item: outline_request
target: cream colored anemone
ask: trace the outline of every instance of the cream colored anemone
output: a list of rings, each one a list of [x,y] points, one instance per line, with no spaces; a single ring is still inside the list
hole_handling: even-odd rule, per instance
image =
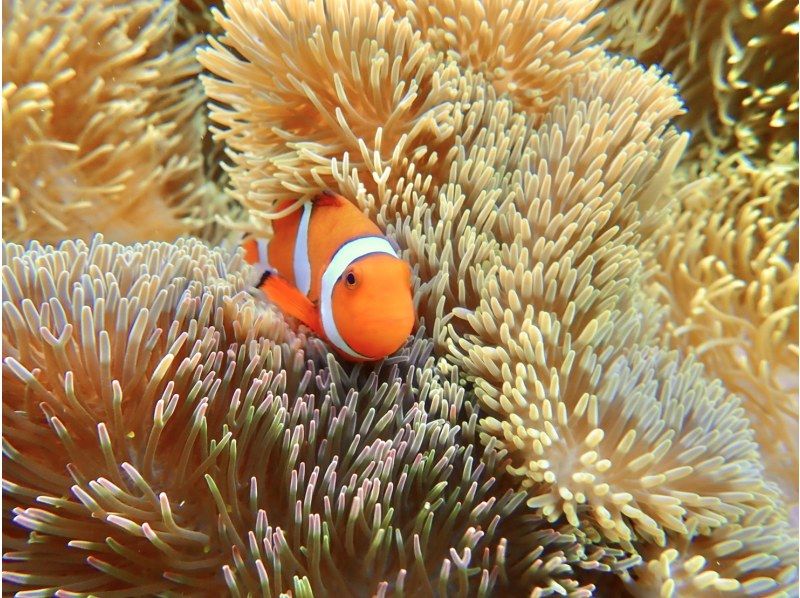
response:
[[[548,517],[556,518],[562,511],[573,525],[579,525],[579,513],[585,512],[603,536],[625,544],[638,537],[663,546],[666,530],[685,534],[692,524],[703,530],[715,529],[740,516],[745,506],[769,504],[769,493],[763,485],[758,453],[742,409],[728,397],[720,385],[708,385],[697,365],[679,363],[677,356],[632,349],[630,359],[618,359],[605,368],[602,376],[574,405],[552,399],[560,388],[551,376],[550,387],[541,388],[539,404],[534,403],[526,410],[515,407],[505,421],[486,421],[487,430],[504,437],[506,446],[514,446],[519,457],[512,472],[526,476],[522,484],[531,489],[530,505],[540,506]],[[580,382],[580,374],[575,372],[566,387],[576,378]]]
[[[717,0],[700,3],[614,0],[603,3],[610,17],[598,23],[598,34],[609,36],[613,48],[632,53],[644,61],[664,64],[673,71],[689,111],[679,122],[694,129],[691,161],[683,164],[669,190],[676,203],[670,216],[661,224],[658,281],[665,288],[660,298],[669,308],[668,328],[673,346],[697,353],[712,375],[721,377],[729,388],[741,395],[767,458],[765,462],[770,478],[780,483],[792,503],[797,502],[797,273],[797,3],[764,1],[742,3]]]
[[[409,18],[413,26],[438,51],[457,62],[463,70],[473,70],[483,75],[497,91],[512,98],[517,109],[536,115],[543,115],[573,76],[597,67],[603,48],[593,43],[587,32],[602,20],[602,15],[595,12],[597,0],[578,2],[537,0],[526,2],[509,2],[505,0],[478,1],[428,0],[420,2],[399,0],[390,2],[400,14]]]
[[[684,596],[696,596],[700,598],[726,596],[789,596],[796,591],[797,566],[797,542],[785,521],[776,518],[770,508],[748,509],[741,521],[722,528],[707,536],[692,534],[685,538],[671,539],[667,548],[648,547],[644,550],[646,562],[624,574],[627,589],[633,596],[645,598],[656,594],[665,598]]]
[[[561,47],[553,31],[585,33],[594,21],[569,2],[547,3],[548,20],[536,20],[538,3],[470,5],[461,20],[448,3],[402,4],[396,12],[379,2],[274,2],[263,8],[246,0],[231,0],[219,20],[225,32],[201,58],[214,77],[205,83],[234,162],[233,186],[257,218],[270,219],[295,208],[320,186],[332,186],[352,199],[396,240],[415,271],[415,300],[442,358],[440,368],[458,370],[482,410],[480,437],[485,446],[506,451],[509,482],[526,492],[529,505],[555,527],[567,523],[585,546],[618,544],[635,561],[644,547],[665,546],[669,538],[726,529],[754,509],[783,513],[764,477],[761,456],[739,399],[703,368],[689,350],[673,351],[663,345],[668,316],[657,277],[664,240],[660,228],[675,206],[669,183],[689,139],[671,124],[683,111],[674,84],[657,68],[644,69],[633,61],[605,54],[581,34],[562,52],[524,56],[528,49],[505,24],[513,13],[548,31],[547,48]],[[502,67],[483,59],[492,43],[502,46],[496,57],[511,57],[507,42],[521,54]],[[529,107],[508,85],[528,71]],[[385,80],[393,102],[382,102]],[[293,200],[279,210],[280,199]]]
[[[609,261],[609,268],[652,266],[652,249],[646,239],[637,245],[635,235],[652,234],[661,213],[661,191],[687,140],[666,127],[666,116],[680,111],[668,82],[655,69],[645,72],[627,61],[607,60],[598,75],[575,77],[574,86],[563,91],[562,100],[537,128],[536,117],[515,112],[513,103],[473,79],[472,91],[459,98],[454,107],[455,146],[446,156],[448,179],[406,175],[396,189],[380,184],[375,195],[366,191],[357,173],[338,172],[339,187],[349,194],[406,248],[405,256],[418,267],[420,312],[433,327],[433,337],[444,350],[448,339],[444,325],[447,321],[461,336],[468,328],[452,317],[462,308],[477,308],[487,282],[501,263],[532,270],[537,261],[555,260],[555,252],[574,251],[571,245],[584,235],[580,251],[624,252],[617,262]],[[613,300],[620,281],[604,276],[609,300]],[[634,125],[637,111],[657,122]],[[562,237],[557,248],[540,245],[548,238]],[[528,290],[522,302],[535,300]],[[565,177],[560,187],[553,182],[556,177]],[[616,237],[619,245],[607,244]]]
[[[711,0],[702,2],[659,0],[601,0],[600,6],[608,11],[606,18],[598,21],[596,31],[599,37],[608,37],[613,49],[632,55],[648,64],[659,64],[674,73],[689,108],[681,123],[695,130],[695,144],[709,141],[728,150],[737,148],[756,158],[773,157],[785,144],[795,141],[798,118],[798,54],[798,3],[779,0],[757,0],[746,2],[731,0]]]
[[[657,278],[665,288],[664,299],[670,309],[670,329],[674,344],[695,352],[714,375],[745,399],[746,412],[766,455],[765,463],[773,479],[781,483],[791,503],[797,502],[798,400],[797,373],[798,351],[798,275],[797,180],[795,147],[787,145],[782,158],[758,169],[741,153],[728,158],[702,179],[685,182],[677,191],[678,204],[675,214],[660,230],[666,244],[658,257],[662,267]]]
[[[57,241],[67,237],[87,237],[99,231],[116,240],[172,239],[179,235],[203,230],[219,198],[214,186],[204,181],[201,149],[202,119],[200,108],[202,97],[196,79],[199,68],[194,58],[194,41],[176,47],[173,41],[176,19],[176,2],[144,1],[126,4],[103,0],[45,1],[13,3],[4,14],[3,45],[3,167],[4,238],[11,240]]]
[[[381,2],[299,2],[258,4],[247,0],[226,2],[226,16],[216,17],[225,33],[199,53],[201,63],[216,76],[204,81],[211,100],[216,137],[227,144],[236,165],[231,174],[234,194],[261,220],[275,217],[300,205],[292,201],[283,210],[278,207],[282,200],[306,199],[321,187],[341,185],[342,177],[364,175],[357,184],[373,195],[387,189],[398,192],[413,181],[416,193],[436,193],[435,185],[446,181],[453,151],[453,118],[474,87],[487,81],[500,92],[510,92],[516,105],[541,115],[572,77],[595,63],[601,51],[583,34],[591,24],[591,5],[567,2],[519,4],[511,13],[501,2],[464,6],[442,3],[427,7],[398,3],[396,10]],[[451,24],[457,15],[480,35],[480,43],[470,45],[471,31]],[[532,40],[520,32],[542,29]],[[510,24],[519,17],[526,25],[515,29]]]
[[[66,242],[57,247],[3,245],[3,504],[4,584],[19,591],[142,594],[166,593],[340,595],[384,595],[392,589],[414,595],[484,595],[511,587],[523,592],[580,587],[572,567],[609,570],[603,550],[584,554],[574,536],[555,531],[524,507],[524,496],[499,484],[492,475],[501,455],[476,443],[477,414],[457,382],[457,372],[446,378],[434,367],[430,341],[418,337],[391,359],[369,367],[344,368],[316,342],[290,332],[275,311],[255,302],[245,291],[250,273],[240,257],[191,241],[123,246],[94,239],[90,244]]]
[[[609,60],[606,69],[582,80],[564,93],[564,108],[557,106],[539,128],[524,127],[512,118],[502,118],[503,104],[497,103],[484,122],[507,124],[507,132],[475,136],[471,150],[452,170],[464,169],[470,175],[456,180],[467,197],[491,201],[486,184],[500,182],[500,197],[513,199],[501,203],[494,218],[485,218],[481,207],[451,214],[470,224],[473,220],[501,242],[490,259],[449,279],[473,291],[479,300],[472,311],[454,307],[449,324],[449,354],[475,382],[477,395],[492,416],[483,421],[484,431],[499,438],[512,456],[513,472],[531,492],[531,500],[554,521],[563,513],[578,526],[578,511],[598,486],[593,513],[600,531],[613,541],[633,540],[632,527],[641,523],[640,533],[658,542],[665,535],[657,516],[683,529],[657,501],[643,511],[632,496],[637,484],[620,470],[620,486],[594,473],[594,461],[600,461],[601,474],[612,464],[607,461],[628,430],[606,440],[610,452],[606,457],[586,455],[586,472],[578,458],[598,447],[603,431],[630,409],[632,430],[619,450],[624,450],[639,425],[649,425],[652,415],[633,415],[641,405],[626,396],[615,405],[612,381],[631,344],[653,338],[658,323],[656,302],[645,294],[648,259],[642,234],[653,232],[652,223],[661,209],[659,184],[674,166],[685,140],[665,127],[668,116],[679,109],[670,87],[653,72],[647,73],[628,63]],[[730,454],[732,462],[743,459],[746,482],[758,488],[753,445],[747,442]],[[519,148],[512,164],[480,143]],[[619,454],[623,464],[654,448],[638,447],[629,458]],[[561,468],[559,476],[544,475],[549,463]],[[724,445],[704,446],[703,453],[717,453]],[[641,496],[662,494],[646,485]],[[698,498],[686,497],[685,514]],[[669,488],[671,476],[655,482]],[[734,429],[744,430],[747,420],[739,420]],[[643,383],[647,393],[653,392],[652,381]],[[688,385],[681,402],[694,394]],[[666,500],[674,506],[681,501],[673,497]],[[462,269],[464,261],[452,260]]]
[[[211,113],[216,138],[226,143],[235,167],[231,170],[232,193],[258,217],[272,218],[300,206],[299,202],[323,188],[335,186],[332,172],[340,162],[348,169],[374,170],[385,164],[386,176],[413,161],[435,166],[452,134],[449,102],[456,92],[459,73],[455,67],[443,65],[406,19],[399,19],[390,7],[368,0],[329,3],[297,1],[287,4],[231,0],[225,4],[227,16],[216,14],[225,35],[210,39],[211,48],[198,52],[201,63],[217,77],[205,79],[206,91],[213,102]],[[288,207],[278,208],[282,200],[291,200]]]

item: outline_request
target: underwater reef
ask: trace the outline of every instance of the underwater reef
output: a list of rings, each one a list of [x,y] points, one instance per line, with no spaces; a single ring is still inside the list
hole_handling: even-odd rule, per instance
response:
[[[798,7],[789,1],[553,0],[267,0],[185,1],[38,0],[3,3],[3,432],[3,590],[20,596],[77,595],[691,597],[798,596]],[[236,245],[243,231],[269,237],[273,219],[300,208],[323,188],[353,200],[395,242],[410,265],[418,325],[402,350],[378,363],[348,364],[302,326],[252,292],[253,271]]]

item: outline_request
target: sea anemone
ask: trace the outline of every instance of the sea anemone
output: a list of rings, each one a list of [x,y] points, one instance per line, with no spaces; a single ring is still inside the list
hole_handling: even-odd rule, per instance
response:
[[[669,313],[661,304],[658,255],[665,242],[659,230],[675,204],[668,184],[689,139],[670,123],[682,113],[675,88],[659,69],[608,55],[576,38],[575,70],[568,55],[542,53],[526,82],[528,105],[507,86],[515,70],[494,64],[489,24],[508,18],[508,12],[475,6],[460,20],[447,2],[415,8],[403,3],[397,13],[373,3],[273,4],[266,10],[246,1],[227,2],[228,17],[217,16],[225,32],[200,59],[216,78],[206,80],[207,94],[218,104],[212,118],[228,128],[217,135],[232,146],[241,196],[262,220],[279,216],[274,203],[287,190],[304,193],[306,185],[336,183],[396,239],[416,271],[416,299],[439,352],[459,370],[487,416],[479,421],[482,442],[509,451],[508,472],[528,495],[528,502],[553,523],[564,520],[588,537],[638,552],[640,544],[664,546],[670,535],[707,534],[735,523],[750,509],[780,509],[773,489],[764,483],[760,455],[739,399],[707,374],[694,356],[661,347]],[[408,69],[392,70],[393,101],[400,102],[403,90],[414,88],[415,119],[387,121],[384,85],[376,70],[394,63],[382,54],[393,41]],[[442,132],[405,161],[381,152],[380,141],[405,131],[400,146],[417,138],[421,121]],[[571,3],[549,3],[546,23],[559,21],[561,30],[585,32]],[[278,42],[264,54],[258,50],[279,30]],[[427,54],[416,62],[414,49],[427,45]],[[473,45],[465,44],[474,31],[482,31]],[[499,24],[498,39],[511,34]],[[534,7],[523,13],[536,22]]]
[[[789,596],[788,591],[796,591],[796,570],[793,564],[797,557],[797,544],[787,522],[776,517],[772,508],[747,509],[739,522],[722,528],[708,536],[697,536],[693,529],[687,536],[673,541],[666,548],[651,546],[644,549],[645,562],[622,575],[632,596],[645,598],[656,594],[668,598],[678,596],[717,597],[721,595],[768,596]]]
[[[796,148],[787,145],[783,156],[758,168],[738,151],[707,174],[683,175],[684,183],[676,186],[677,206],[660,231],[665,243],[658,257],[662,267],[656,275],[665,289],[663,297],[670,310],[669,326],[672,344],[696,353],[712,374],[723,380],[728,388],[745,399],[746,412],[768,459],[764,459],[771,478],[780,483],[790,503],[797,503],[798,405],[797,401],[798,319],[798,249]]]
[[[413,26],[432,47],[457,63],[462,71],[480,72],[496,91],[512,99],[517,110],[543,116],[574,75],[598,67],[603,50],[586,34],[603,16],[595,11],[597,0],[581,2],[508,2],[500,0],[454,2],[450,0],[427,0],[420,2],[400,0],[390,2],[401,16],[407,17]]]
[[[7,240],[54,242],[69,236],[86,238],[99,231],[120,242],[151,239],[171,240],[182,234],[204,232],[214,212],[224,204],[214,183],[206,180],[203,170],[202,143],[203,130],[202,91],[197,80],[199,68],[193,57],[197,38],[182,44],[175,43],[177,6],[175,2],[145,1],[121,5],[113,1],[38,1],[6,5],[3,34],[3,201],[6,215],[2,232]]]
[[[230,225],[268,236],[270,224],[327,186],[348,197],[386,232],[412,266],[419,327],[399,353],[373,365],[344,365],[320,343],[247,293],[253,275],[239,254],[191,240],[123,246],[101,241],[4,246],[4,430],[6,580],[22,588],[48,592],[412,595],[527,595],[778,594],[796,591],[796,548],[779,487],[792,463],[777,460],[780,450],[798,450],[787,435],[761,452],[771,428],[797,417],[787,375],[796,371],[797,287],[795,145],[775,123],[796,113],[789,87],[755,90],[775,73],[747,62],[752,42],[718,91],[692,51],[724,47],[723,30],[758,41],[757,28],[785,20],[784,8],[770,3],[754,21],[747,9],[712,2],[713,20],[679,2],[483,2],[347,0],[225,1],[209,20],[203,2],[183,1],[174,40],[209,32],[208,46],[199,50],[214,139],[196,151],[211,162],[225,148],[231,197],[246,210],[246,223],[230,208],[219,213]],[[645,36],[638,44],[627,33],[638,14]],[[167,44],[160,57],[180,56],[183,46]],[[668,35],[687,26],[671,53]],[[48,185],[40,196],[61,199],[59,189]],[[208,216],[224,204],[202,200]],[[690,53],[683,70],[668,60]],[[743,96],[765,98],[757,111]],[[732,16],[717,28],[723,5]]]
[[[679,124],[695,132],[693,145],[700,146],[708,143],[716,149],[728,152],[739,149],[752,158],[774,157],[786,144],[795,142],[798,123],[798,55],[797,51],[798,3],[779,0],[711,0],[700,2],[660,0],[601,0],[600,7],[606,10],[605,18],[598,20],[594,34],[608,39],[611,49],[634,57],[646,64],[658,64],[674,74],[689,109]]]
[[[128,248],[96,238],[90,244],[66,242],[57,247],[4,245],[4,473],[6,582],[43,592],[115,592],[120,595],[174,591],[278,594],[285,591],[360,594],[489,591],[494,587],[578,588],[570,564],[589,570],[611,570],[602,551],[587,554],[573,536],[554,530],[523,506],[524,495],[499,488],[490,473],[501,454],[474,445],[478,414],[465,399],[455,371],[445,378],[434,366],[430,341],[415,339],[400,354],[370,369],[344,370],[317,340],[303,352],[306,339],[291,332],[277,313],[259,306],[244,290],[248,273],[239,253],[231,256],[195,241],[139,244]]]
[[[797,151],[796,132],[798,120],[797,3],[773,1],[739,2],[720,0],[696,3],[652,1],[604,0],[607,17],[599,21],[594,33],[608,39],[611,48],[635,56],[644,63],[664,65],[675,77],[688,110],[677,122],[694,133],[688,151],[693,158],[680,165],[667,192],[675,201],[659,232],[657,281],[662,285],[661,299],[667,310],[671,346],[695,353],[711,373],[744,399],[746,410],[764,452],[768,476],[780,484],[791,505],[797,505],[798,329]]]
[[[211,48],[199,51],[199,61],[217,77],[204,79],[206,91],[212,102],[210,116],[216,138],[227,145],[234,166],[231,170],[232,196],[243,202],[257,218],[273,218],[302,205],[298,202],[279,212],[276,204],[288,198],[307,199],[320,188],[337,186],[333,175],[342,159],[341,169],[368,171],[384,166],[385,175],[403,173],[410,162],[436,163],[440,146],[452,135],[452,126],[447,122],[458,69],[443,67],[406,19],[399,20],[391,7],[367,0],[326,4],[299,2],[292,5],[291,19],[280,4],[233,0],[225,4],[226,16],[216,11],[216,18],[225,34],[209,38]]]

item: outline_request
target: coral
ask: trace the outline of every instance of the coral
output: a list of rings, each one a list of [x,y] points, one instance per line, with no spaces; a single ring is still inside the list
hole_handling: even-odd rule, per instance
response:
[[[90,244],[66,242],[58,247],[4,245],[4,466],[5,513],[14,517],[4,528],[6,582],[42,591],[144,593],[187,591],[278,594],[283,591],[360,594],[431,591],[487,594],[494,586],[560,587],[580,596],[578,581],[570,580],[571,563],[589,569],[609,569],[601,552],[586,556],[574,536],[553,530],[523,507],[523,495],[497,487],[490,473],[499,454],[489,449],[484,455],[473,442],[478,415],[466,401],[455,372],[447,379],[434,368],[430,341],[416,339],[402,353],[370,370],[345,371],[316,341],[304,356],[305,338],[290,331],[276,312],[259,306],[244,290],[248,272],[239,253],[231,256],[195,241],[139,244],[129,248],[95,239]],[[532,551],[524,559],[507,554],[517,542]]]
[[[194,58],[196,41],[175,45],[177,7],[174,2],[145,1],[127,4],[83,0],[54,2],[40,1],[11,4],[4,17],[3,42],[3,200],[6,214],[3,229],[5,239],[51,241],[103,232],[110,238],[126,242],[149,239],[171,240],[182,234],[202,232],[221,203],[217,188],[204,177],[202,159],[202,94],[197,78],[199,67]]]

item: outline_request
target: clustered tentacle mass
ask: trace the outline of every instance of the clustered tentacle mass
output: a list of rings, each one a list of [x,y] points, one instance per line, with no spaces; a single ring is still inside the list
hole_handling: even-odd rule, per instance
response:
[[[785,123],[797,123],[797,97],[775,77],[796,81],[796,69],[760,69],[758,57],[797,37],[796,14],[777,3],[709,2],[696,11],[680,2],[463,1],[228,0],[212,14],[200,2],[168,3],[158,19],[177,19],[173,39],[189,39],[209,30],[208,46],[199,50],[215,145],[206,140],[206,157],[227,153],[225,173],[206,168],[251,215],[239,227],[266,232],[281,200],[297,198],[290,211],[327,186],[352,199],[395,240],[412,266],[420,329],[400,353],[374,366],[346,366],[247,292],[249,272],[239,254],[187,240],[124,247],[97,239],[51,247],[3,246],[4,577],[20,589],[69,592],[343,595],[789,595],[796,590],[796,543],[787,514],[796,499],[796,400],[797,315],[796,143],[783,135]],[[9,147],[48,183],[26,195],[27,174],[6,191],[18,215],[27,200],[44,207],[69,182],[9,140]],[[19,82],[4,86],[4,122],[25,124],[45,141],[53,130],[37,124],[23,96],[61,88],[56,76],[45,85]],[[216,200],[187,215],[194,201],[165,198],[184,231],[218,213],[237,219]],[[170,107],[169,94],[155,102],[165,114],[189,114],[196,106]],[[90,157],[58,166],[81,174]],[[42,141],[65,157],[74,149]]]
[[[5,319],[4,412],[6,582],[50,591],[140,593],[209,591],[277,595],[283,592],[361,595],[424,592],[489,594],[494,588],[581,588],[571,568],[606,569],[616,553],[586,552],[569,530],[558,530],[524,507],[524,494],[498,482],[492,474],[503,454],[476,442],[478,411],[466,398],[455,370],[446,376],[433,365],[432,342],[421,337],[375,368],[345,371],[321,345],[291,332],[277,312],[261,309],[246,292],[244,261],[196,241],[125,246],[104,244],[99,237],[89,245],[69,242],[58,248],[4,246]]]

